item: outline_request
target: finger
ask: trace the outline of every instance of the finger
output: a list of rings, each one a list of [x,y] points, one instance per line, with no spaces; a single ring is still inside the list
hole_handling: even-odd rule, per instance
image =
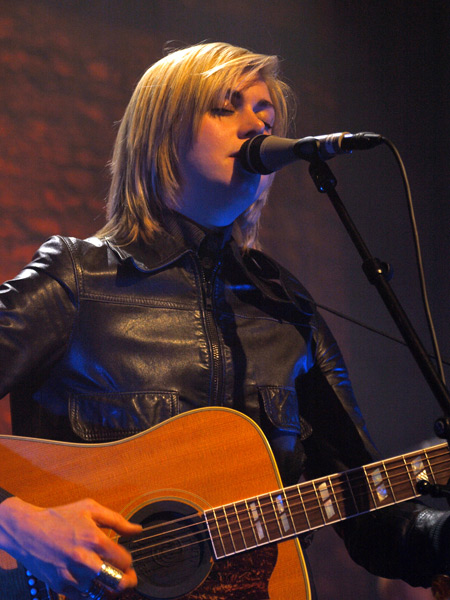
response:
[[[130,567],[132,560],[130,553],[105,533],[100,527],[107,527],[112,529],[117,533],[127,535],[137,534],[142,531],[141,525],[129,523],[122,515],[99,504],[93,500],[88,499],[83,501],[84,509],[95,524],[96,528],[87,531],[85,541],[86,547],[95,552],[100,558],[105,560],[125,571]],[[95,564],[100,569],[101,562],[99,566],[96,559]]]
[[[138,582],[137,575],[133,568],[130,568],[125,571],[122,579],[118,587],[118,591],[122,591],[128,588],[131,588],[136,586]]]
[[[87,502],[91,503],[90,508],[91,516],[99,527],[107,527],[112,529],[117,533],[124,535],[131,535],[136,534],[142,531],[142,526],[138,524],[132,523],[126,519],[119,513],[101,505],[93,500],[88,500]]]
[[[96,574],[101,566],[103,561],[107,561],[124,572],[131,567],[132,561],[132,556],[126,549],[107,536],[103,531],[98,530],[90,542],[90,551],[96,554],[93,561],[89,560],[89,563],[95,571]],[[102,560],[98,563],[98,557]]]
[[[103,586],[105,586],[113,590],[117,590],[122,581],[124,576],[124,572],[118,569],[109,563],[104,562],[101,567],[94,580]]]
[[[111,591],[118,592],[133,586],[137,585],[137,577],[132,568],[130,567],[124,572],[118,567],[102,559],[97,556],[95,563],[100,566],[93,568],[75,568],[73,572],[75,583],[64,586],[66,589],[57,590],[62,593],[68,598],[74,596],[78,597],[77,594],[86,594],[90,590],[97,588],[104,587]],[[104,573],[102,567],[105,565],[110,568]]]
[[[121,546],[117,544],[98,528],[95,534],[95,542],[94,544],[92,536],[87,546],[83,549],[78,548],[77,551],[72,553],[68,567],[68,573],[70,577],[65,577],[66,585],[73,587],[80,591],[84,591],[88,590],[93,581],[98,578],[103,564],[106,563],[110,564],[114,569],[119,570],[119,575],[126,573],[124,584],[125,588],[134,585],[137,579],[132,566],[132,559],[130,554]],[[114,579],[110,579],[112,584],[111,589],[115,583]]]
[[[105,561],[101,566],[92,581],[98,585],[105,587],[109,590],[111,590],[116,593],[119,593],[131,587],[135,587],[138,583],[136,572],[131,567],[124,571],[118,569]],[[107,568],[106,574],[104,573],[102,568],[105,564]]]

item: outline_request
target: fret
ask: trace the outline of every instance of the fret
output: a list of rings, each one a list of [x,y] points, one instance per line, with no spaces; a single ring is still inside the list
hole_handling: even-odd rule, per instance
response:
[[[233,506],[234,514],[232,518],[233,527],[237,526],[239,530],[239,534],[242,541],[238,544],[240,547],[242,542],[242,550],[248,550],[249,546],[248,547],[245,532],[245,520],[248,515],[246,510],[239,512],[235,501],[232,505]],[[242,527],[242,522],[244,519],[244,527]]]
[[[242,531],[236,510],[234,504],[230,504],[224,507],[224,511],[231,537],[233,545],[235,552],[239,552],[246,549],[246,545],[242,533]]]
[[[426,449],[424,449],[423,454],[424,452],[425,459],[429,469],[430,474],[432,481],[432,483],[436,484],[437,483],[435,478],[433,470],[429,460],[428,454]]]
[[[419,481],[424,481],[429,482],[429,477],[425,465],[423,461],[422,452],[411,455],[411,459],[410,466],[414,479],[416,483],[416,487]]]
[[[260,500],[263,496],[257,496],[256,499],[258,503],[259,513],[262,522],[264,526],[264,529],[266,533],[266,538],[268,542],[275,540],[279,538],[273,531],[274,527],[273,528],[274,522],[272,518],[271,520],[268,513],[268,509],[265,513],[264,511]],[[268,496],[264,496],[265,499]]]
[[[408,473],[411,479],[411,483],[417,496],[416,486],[419,481],[425,481],[431,483],[435,483],[446,484],[450,475],[450,464],[447,444],[443,444],[412,453],[405,455],[404,460],[408,467]],[[437,467],[441,467],[439,470]]]
[[[281,491],[284,498],[284,503],[280,493],[280,497],[279,495],[281,505],[284,505],[283,504],[287,507],[292,528],[295,533],[298,533],[291,509],[291,508],[290,504],[286,495],[286,491],[285,489],[281,490]]]
[[[319,508],[319,510],[323,524],[326,524],[327,520],[324,514],[321,500],[317,490],[316,485],[314,481],[312,481],[313,490],[314,490],[315,499]]]
[[[365,467],[363,467],[364,472],[368,483],[368,487],[371,495],[372,503],[370,508],[373,508],[377,506],[376,496],[372,487],[370,484],[370,478],[368,475]]]
[[[350,479],[347,473],[344,473],[345,478],[347,483],[347,486],[351,494],[352,501],[354,506],[354,511],[350,514],[358,514],[358,505],[355,498],[350,480]]]
[[[251,520],[255,534],[255,538],[257,545],[261,545],[269,542],[270,540],[267,534],[267,530],[265,525],[264,518],[260,511],[259,499],[256,497],[251,500],[249,504],[249,508]]]
[[[365,473],[364,468],[356,468],[344,473],[353,502],[355,509],[350,513],[346,515],[347,517],[367,512],[373,508],[374,501],[372,492]]]
[[[253,525],[249,509],[246,501],[244,501],[236,504],[236,509],[239,515],[239,520],[242,526],[242,530],[245,540],[246,547],[249,549],[257,547],[257,543],[256,534]]]
[[[298,533],[311,530],[311,526],[304,503],[301,489],[303,484],[291,487],[285,489],[285,495],[291,514],[296,532]]]
[[[341,518],[358,514],[358,510],[349,479],[345,473],[342,473],[331,476],[334,482],[332,487]]]
[[[404,454],[402,457],[405,469],[408,476],[408,479],[412,489],[413,494],[416,494],[417,492],[416,488],[414,484],[411,476],[409,467],[407,463]]]
[[[417,496],[416,481],[446,483],[450,476],[449,452],[446,443],[428,449],[389,459],[289,487],[206,511],[205,518],[216,558],[221,558],[277,541],[404,500]]]
[[[206,523],[209,531],[214,553],[216,558],[218,558],[225,555],[225,549],[221,537],[214,509],[212,509],[204,512],[204,514]],[[209,516],[209,515],[211,515],[211,520]]]
[[[446,443],[441,445],[427,449],[427,453],[431,457],[429,461],[434,480],[443,485],[445,485],[450,477],[450,462],[448,459],[448,448]]]
[[[278,520],[279,524],[280,532],[281,536],[284,537],[295,534],[296,533],[295,526],[290,510],[289,503],[288,503],[283,489],[278,494],[276,491],[275,501],[274,501],[271,493],[271,497]]]
[[[248,505],[247,500],[245,500],[245,504],[247,513],[249,516],[249,522],[251,526],[251,530],[253,535],[254,541],[254,546],[258,546],[258,539],[257,532],[255,527],[254,520],[252,516],[252,512],[249,506]]]
[[[272,496],[272,494],[269,494],[269,496],[271,503],[272,510],[275,517],[275,521],[277,525],[278,531],[278,535],[279,539],[283,539],[283,532],[280,521],[276,505]]]
[[[224,516],[227,532],[230,541],[233,549],[234,553],[236,553],[236,545],[235,547],[233,532],[230,526],[230,524],[226,510],[226,506],[222,507],[222,511]]]
[[[400,456],[384,461],[385,467],[389,480],[395,502],[402,501],[415,496],[417,494],[412,484],[407,466],[403,456]]]
[[[432,476],[435,483],[446,484],[449,478],[450,466],[444,455],[448,452],[448,448],[445,444],[445,447],[434,447],[426,449],[427,459]],[[442,470],[438,467],[444,467]]]
[[[385,461],[381,461],[380,465],[382,465],[388,486],[390,490],[393,502],[396,503],[397,501],[392,484],[391,483],[388,472],[386,468],[386,463]]]
[[[217,515],[217,522],[219,531],[221,535],[222,544],[225,551],[225,555],[234,554],[236,551],[234,544],[234,541],[232,533],[229,527],[227,516],[225,510],[223,506],[216,509]]]
[[[373,508],[377,508],[389,505],[395,501],[389,486],[389,483],[383,474],[382,467],[383,469],[383,463],[379,462],[364,468],[368,480],[368,484],[370,489],[374,504]]]
[[[326,522],[323,517],[320,502],[313,482],[306,482],[301,484],[303,492],[302,496],[308,521],[312,530],[321,526]]]
[[[334,499],[334,503],[338,511],[339,517],[342,520],[343,517],[341,511],[339,502],[337,497],[335,491],[333,483],[331,476],[328,476],[328,480],[331,491]]]
[[[324,522],[329,523],[339,520],[339,515],[338,517],[339,510],[337,506],[333,490],[332,489],[330,494],[330,486],[331,482],[329,477],[325,477],[327,478],[323,478],[317,487],[317,491],[319,494]]]

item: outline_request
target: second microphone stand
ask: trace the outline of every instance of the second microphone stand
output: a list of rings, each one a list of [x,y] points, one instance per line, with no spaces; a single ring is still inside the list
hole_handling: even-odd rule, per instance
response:
[[[363,261],[362,268],[370,283],[375,286],[388,310],[394,320],[406,343],[443,411],[444,415],[436,421],[435,428],[436,435],[447,440],[450,445],[450,394],[437,372],[403,308],[398,300],[389,283],[389,270],[386,264],[372,256],[336,191],[337,180],[328,166],[324,161],[318,159],[310,162],[309,172],[319,192],[327,194]]]

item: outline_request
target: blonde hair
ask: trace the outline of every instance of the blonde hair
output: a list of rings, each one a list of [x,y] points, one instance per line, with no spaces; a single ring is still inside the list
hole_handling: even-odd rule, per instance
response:
[[[149,243],[154,232],[160,229],[164,206],[175,210],[182,183],[179,168],[179,154],[181,146],[190,145],[196,136],[202,116],[219,102],[223,102],[230,90],[236,89],[236,84],[261,78],[268,86],[275,109],[276,119],[273,133],[281,136],[286,135],[292,93],[288,85],[278,78],[279,62],[277,57],[256,54],[248,50],[223,43],[209,43],[192,46],[172,52],[151,66],[144,74],[138,83],[126,110],[118,132],[111,163],[112,180],[109,194],[107,211],[108,223],[96,234],[102,237],[114,237],[117,243],[125,245],[139,238]],[[267,199],[268,190],[237,219],[241,232],[241,243],[245,248],[256,244],[260,214]]]

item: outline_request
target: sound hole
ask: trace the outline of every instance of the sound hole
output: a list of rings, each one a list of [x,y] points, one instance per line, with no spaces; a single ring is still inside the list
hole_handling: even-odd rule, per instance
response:
[[[119,543],[124,544],[132,554],[134,567],[138,577],[137,591],[148,599],[168,599],[177,598],[189,592],[199,585],[207,575],[212,565],[211,550],[205,523],[193,507],[180,502],[167,500],[155,502],[144,507],[132,516],[131,521],[140,523],[145,531],[136,538],[120,538]]]

